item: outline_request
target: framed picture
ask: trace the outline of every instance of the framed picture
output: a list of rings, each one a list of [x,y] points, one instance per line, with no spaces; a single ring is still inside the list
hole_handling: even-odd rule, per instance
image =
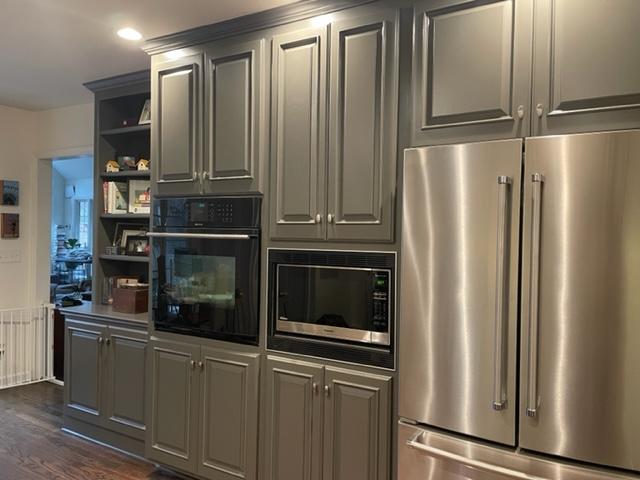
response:
[[[144,104],[138,123],[139,124],[150,124],[151,122],[150,111],[150,99],[147,99]]]
[[[11,238],[19,238],[19,214],[9,213],[1,213],[1,237],[6,239]]]
[[[0,205],[9,206],[18,206],[19,202],[19,181],[4,180],[0,180]]]
[[[151,188],[149,180],[129,180],[129,213],[140,214],[149,214],[151,205],[151,194],[150,192]]]
[[[126,246],[126,241],[127,237],[131,235],[138,236],[145,236],[148,231],[148,227],[143,224],[137,223],[117,223],[115,229],[112,245],[120,247],[124,249]]]
[[[149,253],[149,239],[145,236],[132,236],[127,236],[125,254],[135,256],[147,256]]]

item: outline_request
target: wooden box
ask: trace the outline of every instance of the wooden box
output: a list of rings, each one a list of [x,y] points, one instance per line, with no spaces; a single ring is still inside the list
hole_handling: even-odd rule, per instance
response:
[[[137,287],[135,288],[114,288],[112,293],[113,299],[112,309],[117,312],[133,314],[144,313],[148,311],[148,287],[141,288]]]

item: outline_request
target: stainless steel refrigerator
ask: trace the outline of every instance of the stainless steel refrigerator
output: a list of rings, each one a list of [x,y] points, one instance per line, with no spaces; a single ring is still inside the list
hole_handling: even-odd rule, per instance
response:
[[[640,471],[640,130],[532,138],[410,149],[405,152],[403,203],[399,386],[399,480],[508,479],[553,479],[638,478],[631,473]]]

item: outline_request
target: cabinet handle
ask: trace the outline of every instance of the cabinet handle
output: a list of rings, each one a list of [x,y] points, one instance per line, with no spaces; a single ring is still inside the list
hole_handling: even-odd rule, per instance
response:
[[[536,106],[536,112],[538,117],[541,118],[543,114],[544,110],[543,104],[542,103],[538,103]]]
[[[312,385],[312,390],[313,394],[317,395],[319,390],[319,387],[317,383],[315,382],[313,382]]]
[[[330,386],[328,385],[327,384],[324,388],[325,396],[328,397],[330,396]]]
[[[196,364],[197,363],[193,360],[191,360],[190,363],[191,369],[194,370],[195,370]]]
[[[203,181],[209,179],[209,172],[205,171],[202,172],[201,180]]]
[[[97,341],[99,345],[102,345],[104,341],[105,340],[101,337],[98,337]]]
[[[523,119],[524,117],[525,110],[523,105],[519,105],[517,108],[517,115],[518,119]]]
[[[199,363],[198,361],[198,366],[202,372],[203,370],[204,372],[204,363],[200,361]]]
[[[334,221],[334,215],[330,213],[330,214],[327,215],[327,220],[329,224],[332,224]]]
[[[315,223],[318,224],[322,223],[322,215],[318,213],[315,217]]]
[[[112,339],[108,338],[105,341],[105,343],[108,347],[111,343],[111,340]]]

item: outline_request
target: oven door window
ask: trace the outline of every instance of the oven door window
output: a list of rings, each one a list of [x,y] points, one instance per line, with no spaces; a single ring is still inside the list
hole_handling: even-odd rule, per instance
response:
[[[185,239],[155,239],[153,251],[155,329],[246,343],[257,343],[258,329],[258,295],[259,243],[257,239],[241,240]]]

